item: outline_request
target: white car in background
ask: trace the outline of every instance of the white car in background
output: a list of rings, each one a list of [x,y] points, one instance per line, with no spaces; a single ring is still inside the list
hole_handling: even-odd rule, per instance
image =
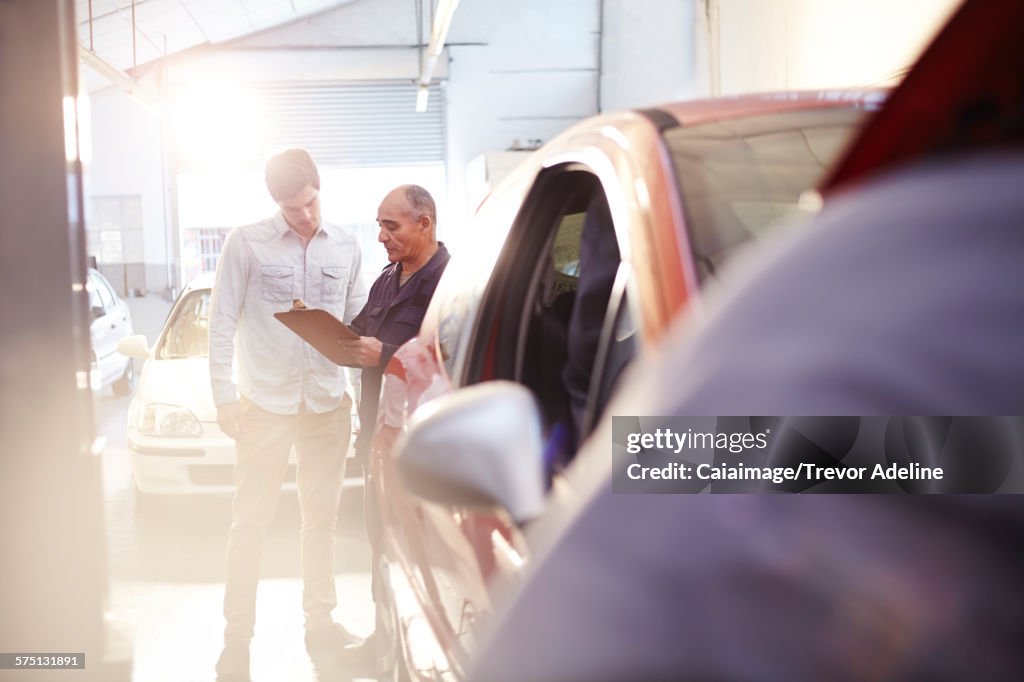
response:
[[[208,366],[210,300],[214,279],[211,273],[198,276],[189,283],[177,299],[159,336],[151,348],[143,335],[123,339],[117,347],[126,355],[146,360],[141,372],[136,393],[129,407],[127,433],[136,491],[136,512],[157,502],[157,496],[197,494],[231,494],[234,489],[232,477],[235,454],[235,442],[225,435],[217,424]],[[295,462],[294,453],[286,476],[285,489],[294,489]]]
[[[92,352],[90,379],[90,385],[95,392],[110,385],[115,395],[126,396],[130,394],[135,384],[134,366],[130,358],[118,351],[120,340],[134,333],[129,308],[102,274],[95,269],[89,267],[86,285],[90,309],[90,340]]]

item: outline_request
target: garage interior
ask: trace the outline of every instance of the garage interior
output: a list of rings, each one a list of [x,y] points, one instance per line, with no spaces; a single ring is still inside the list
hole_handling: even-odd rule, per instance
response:
[[[481,198],[532,151],[575,123],[598,114],[680,100],[811,88],[862,88],[896,83],[957,3],[952,0],[825,2],[798,0],[520,0],[516,3],[475,0],[11,0],[0,3],[0,169],[2,313],[2,421],[7,447],[0,476],[4,521],[0,650],[89,652],[89,664],[76,679],[157,681],[212,680],[222,630],[223,554],[231,503],[225,499],[172,499],[148,516],[137,513],[125,433],[129,398],[89,387],[88,324],[70,295],[91,263],[130,307],[135,330],[154,342],[175,298],[192,278],[213,272],[227,231],[274,213],[261,181],[262,159],[281,146],[305,146],[321,166],[324,216],[359,235],[367,283],[387,261],[377,241],[376,206],[388,189],[400,183],[421,183],[438,199],[439,236],[455,255]],[[254,680],[353,680],[345,670],[314,670],[302,646],[297,504],[284,497],[265,549],[252,672]],[[364,535],[359,480],[352,478],[343,496],[337,546],[339,619],[359,635],[373,630],[369,556]],[[1,669],[0,679],[26,679]]]

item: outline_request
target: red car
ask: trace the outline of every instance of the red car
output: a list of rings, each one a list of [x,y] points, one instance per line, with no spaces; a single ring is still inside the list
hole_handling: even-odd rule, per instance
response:
[[[659,108],[595,117],[570,129],[535,153],[480,206],[470,231],[476,243],[455,250],[417,337],[401,348],[387,369],[367,486],[367,515],[374,552],[379,641],[386,643],[385,672],[396,678],[457,679],[463,675],[477,624],[489,612],[492,581],[515,574],[529,558],[519,527],[541,512],[550,489],[564,487],[558,474],[596,424],[624,367],[642,347],[657,343],[670,320],[698,300],[699,293],[736,251],[779,221],[815,208],[817,196],[813,191],[884,94],[874,91],[789,93],[670,104]],[[400,447],[411,420],[422,422],[431,411],[429,428],[416,428],[414,440]],[[540,446],[546,454],[543,464],[515,454]],[[452,400],[431,402],[458,389],[465,409],[451,410]]]

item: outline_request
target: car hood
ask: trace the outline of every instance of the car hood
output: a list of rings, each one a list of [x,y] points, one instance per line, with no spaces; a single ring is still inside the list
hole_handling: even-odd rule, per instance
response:
[[[214,405],[207,358],[189,358],[168,360],[149,360],[146,364],[139,382],[137,398],[141,404],[161,403],[181,406],[188,409],[202,422],[216,422],[216,409]]]

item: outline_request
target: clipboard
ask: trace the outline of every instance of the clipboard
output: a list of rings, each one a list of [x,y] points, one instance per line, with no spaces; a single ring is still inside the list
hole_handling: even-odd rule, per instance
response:
[[[344,351],[338,342],[342,340],[357,340],[361,336],[326,310],[296,306],[289,311],[273,313],[277,319],[335,364],[350,366],[355,365],[355,359]]]

